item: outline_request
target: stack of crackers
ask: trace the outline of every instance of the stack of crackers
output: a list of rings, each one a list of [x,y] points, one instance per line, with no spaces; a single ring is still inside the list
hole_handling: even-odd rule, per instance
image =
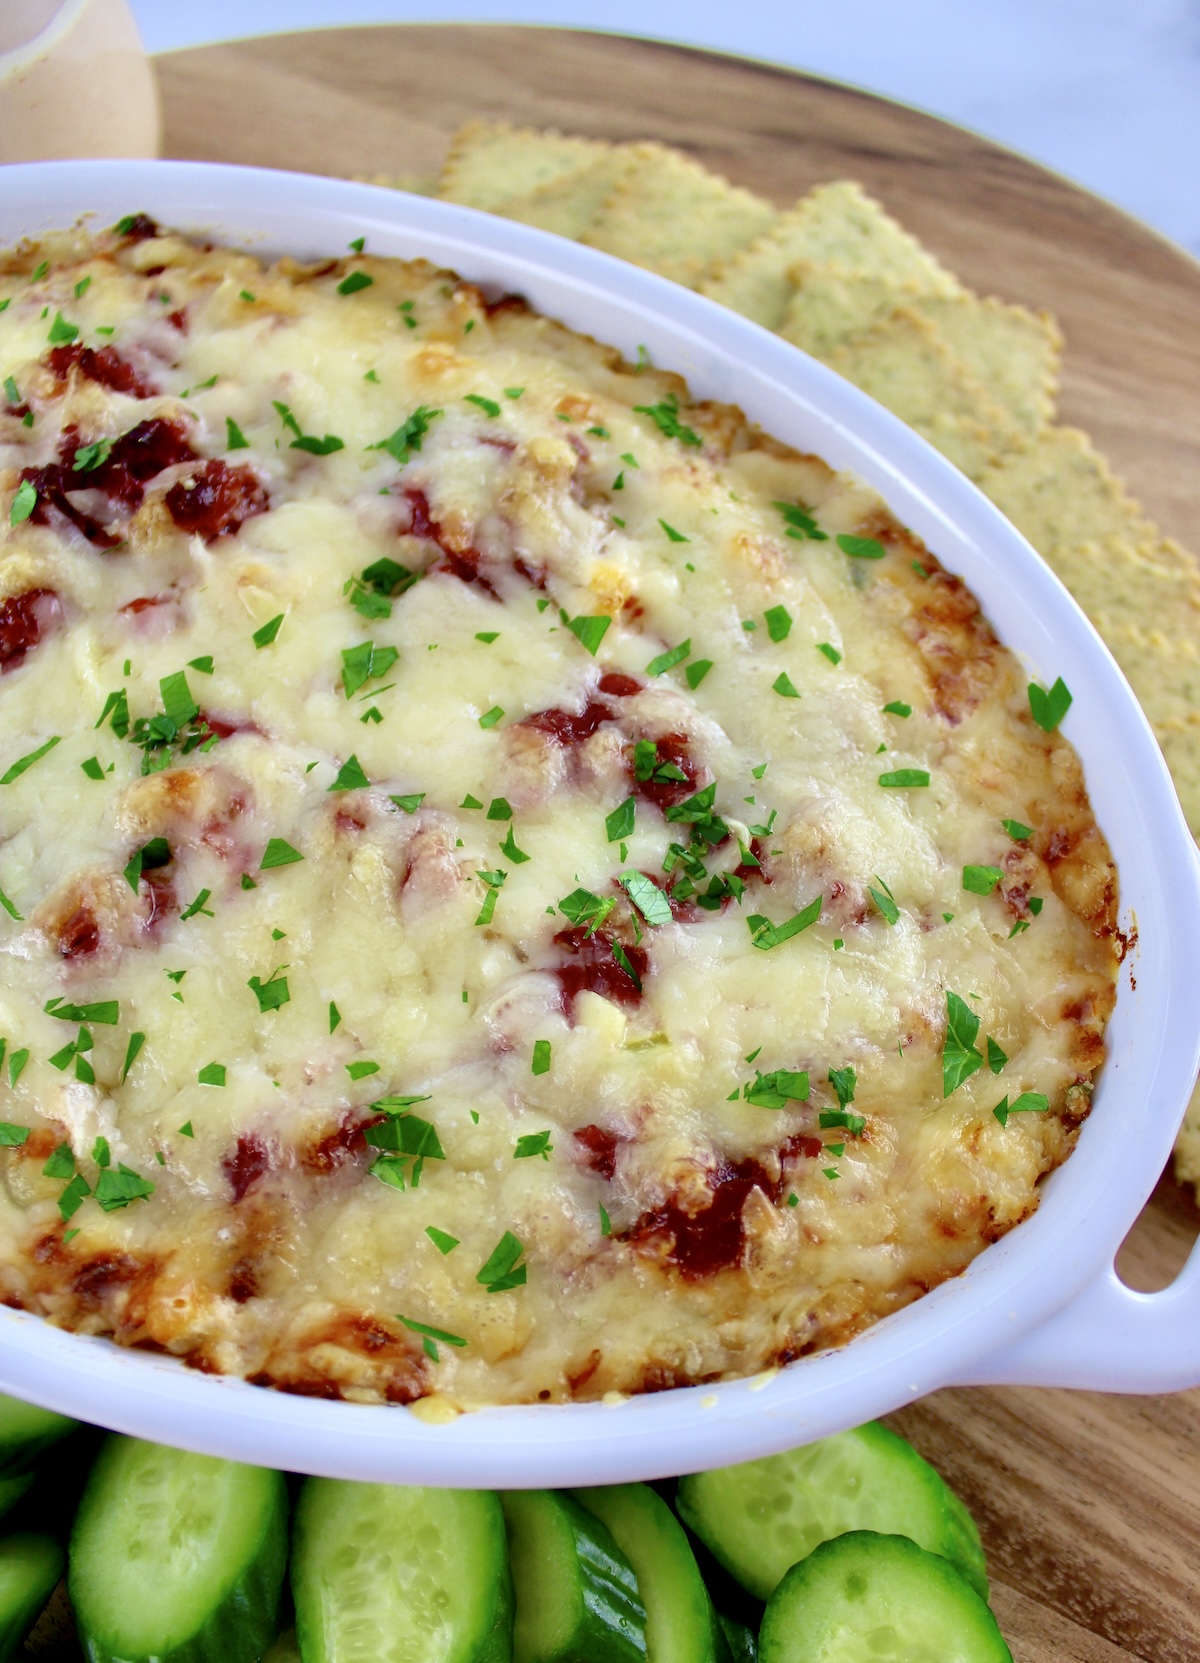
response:
[[[731,307],[819,358],[894,411],[980,486],[1052,566],[1101,633],[1143,705],[1166,756],[1193,834],[1200,833],[1200,565],[1145,517],[1084,432],[1055,423],[1061,336],[1053,317],[970,292],[855,183],[841,180],[818,186],[785,211],[713,174],[679,151],[652,143],[618,144],[475,121],[453,139],[438,186],[442,198],[538,226],[646,267]],[[1177,1168],[1183,1178],[1200,1185],[1200,1090],[1176,1145]]]

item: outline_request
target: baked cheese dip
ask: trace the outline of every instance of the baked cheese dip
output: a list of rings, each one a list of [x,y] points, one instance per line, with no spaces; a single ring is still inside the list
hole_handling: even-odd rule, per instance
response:
[[[57,235],[0,258],[0,1298],[57,1324],[301,1394],[404,1403],[439,1393],[451,1406],[594,1398],[743,1375],[840,1343],[949,1277],[1037,1207],[1039,1181],[1068,1155],[1088,1108],[1122,951],[1115,874],[1073,750],[1057,730],[1070,693],[1030,681],[965,589],[863,483],[775,442],[730,408],[691,400],[684,382],[429,265],[372,258],[278,265],[168,233],[137,215],[107,232]]]

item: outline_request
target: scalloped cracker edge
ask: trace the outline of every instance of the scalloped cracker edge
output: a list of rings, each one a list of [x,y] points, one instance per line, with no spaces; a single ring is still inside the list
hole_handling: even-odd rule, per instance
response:
[[[611,149],[605,141],[591,140],[528,128],[515,128],[507,124],[476,121],[461,127],[453,139],[440,176],[439,195],[445,200],[489,211],[502,211],[502,203],[542,188],[557,178],[590,165]]]

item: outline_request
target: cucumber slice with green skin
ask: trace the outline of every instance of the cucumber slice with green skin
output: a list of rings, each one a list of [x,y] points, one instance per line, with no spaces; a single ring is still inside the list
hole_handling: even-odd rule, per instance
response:
[[[0,1478],[0,1518],[7,1514],[28,1492],[34,1484],[36,1474],[32,1472],[8,1478]]]
[[[0,1539],[0,1663],[6,1663],[15,1655],[45,1606],[62,1575],[65,1565],[65,1553],[59,1542],[47,1535],[18,1534]]]
[[[825,1542],[787,1572],[768,1602],[759,1639],[759,1663],[912,1663],[1012,1663],[1012,1657],[989,1608],[944,1557],[924,1551],[907,1537],[855,1531]]]
[[[30,1470],[45,1449],[67,1437],[78,1428],[80,1422],[0,1393],[0,1479]]]
[[[676,1505],[684,1521],[735,1578],[758,1598],[767,1599],[789,1567],[806,1557],[821,1542],[849,1531],[864,1529],[908,1536],[922,1547],[957,1562],[966,1547],[961,1507],[937,1473],[907,1442],[876,1422],[773,1457],[680,1479]],[[963,1571],[974,1582],[980,1574],[977,1537]]]
[[[603,1523],[565,1493],[546,1491],[508,1491],[502,1497],[515,1590],[514,1663],[646,1663],[646,1610],[632,1568]]]
[[[604,1524],[631,1565],[646,1612],[646,1663],[723,1663],[728,1649],[685,1533],[666,1503],[650,1488],[640,1483],[573,1490],[574,1497]]]
[[[758,1647],[756,1634],[745,1625],[721,1613],[719,1621],[727,1643],[732,1663],[758,1663]]]
[[[947,1484],[946,1489],[947,1512],[951,1546],[945,1554],[985,1602],[990,1598],[985,1556],[976,1522],[961,1498]]]
[[[256,1663],[274,1638],[287,1550],[287,1499],[284,1478],[278,1473],[114,1435],[105,1441],[84,1492],[71,1536],[69,1587],[88,1663]]]
[[[508,1565],[504,1519],[497,1495],[487,1491],[461,1491],[308,1478],[302,1489],[294,1521],[291,1579],[300,1656],[304,1663],[510,1663],[512,1652],[512,1588]]]
[[[295,1629],[290,1629],[279,1636],[264,1657],[263,1663],[302,1663]]]

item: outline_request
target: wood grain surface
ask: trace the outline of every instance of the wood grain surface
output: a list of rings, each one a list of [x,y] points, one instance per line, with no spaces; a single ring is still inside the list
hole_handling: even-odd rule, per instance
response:
[[[620,37],[526,28],[407,26],[290,35],[177,53],[158,59],[165,123],[164,154],[348,176],[384,173],[433,180],[453,129],[472,117],[502,119],[611,139],[658,138],[784,206],[815,183],[843,176],[858,179],[973,288],[1054,312],[1067,338],[1061,417],[1088,430],[1154,517],[1186,546],[1200,551],[1200,267],[1154,233],[1069,183],[967,132],[855,91],[764,65]],[[1032,1390],[941,1391],[893,1418],[961,1491],[980,1523],[994,1578],[996,1610],[1018,1663],[1196,1663],[1200,1658],[1200,1392],[1146,1399]],[[1166,1286],[1184,1260],[1200,1225],[1192,1198],[1166,1175],[1121,1254],[1120,1271],[1133,1286]]]

